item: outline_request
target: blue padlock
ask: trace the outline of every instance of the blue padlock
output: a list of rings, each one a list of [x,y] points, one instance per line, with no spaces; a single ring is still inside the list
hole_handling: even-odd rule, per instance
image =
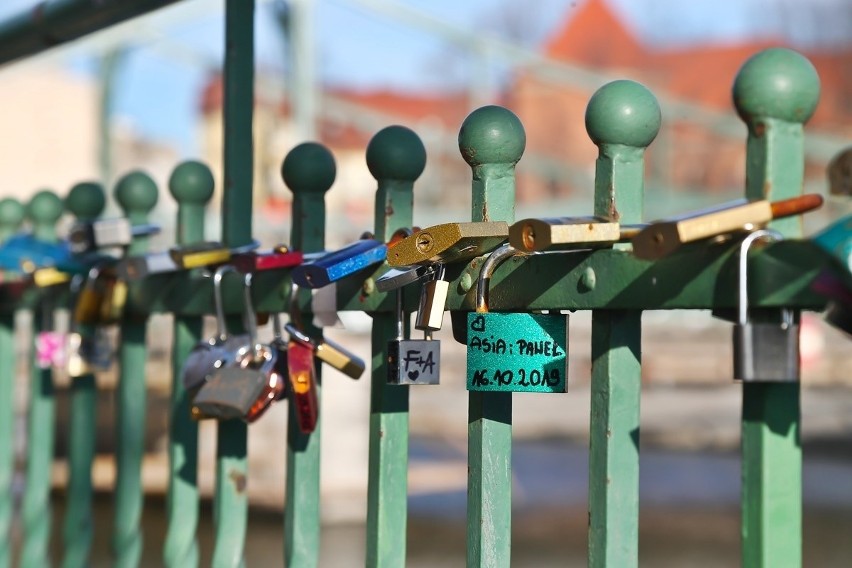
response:
[[[53,267],[71,262],[71,253],[66,242],[53,243],[39,240],[30,235],[25,235],[17,235],[10,238],[0,247],[0,268],[12,271],[31,271],[37,268]]]
[[[313,262],[301,265],[294,268],[291,275],[294,283],[302,287],[313,288],[320,288],[368,267],[383,262],[387,255],[387,245],[374,239],[362,239],[333,252],[327,253]]]

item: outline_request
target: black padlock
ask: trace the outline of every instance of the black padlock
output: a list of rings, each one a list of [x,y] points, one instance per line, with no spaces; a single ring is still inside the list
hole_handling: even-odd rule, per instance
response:
[[[799,312],[786,308],[779,310],[779,317],[777,321],[750,321],[748,306],[747,270],[748,250],[753,242],[760,239],[780,240],[784,237],[775,230],[760,230],[750,233],[740,244],[739,271],[739,301],[737,322],[733,329],[734,378],[746,382],[796,382],[800,380],[799,348]]]

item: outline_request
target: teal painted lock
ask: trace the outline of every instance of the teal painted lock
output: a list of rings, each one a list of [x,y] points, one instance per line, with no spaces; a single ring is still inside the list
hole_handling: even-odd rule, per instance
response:
[[[484,263],[477,283],[476,312],[469,313],[467,319],[467,391],[534,392],[550,393],[565,392],[567,383],[568,316],[559,314],[501,313],[490,312],[488,306],[488,288],[491,276],[498,265],[506,259],[519,254],[511,245],[504,245],[493,252]]]

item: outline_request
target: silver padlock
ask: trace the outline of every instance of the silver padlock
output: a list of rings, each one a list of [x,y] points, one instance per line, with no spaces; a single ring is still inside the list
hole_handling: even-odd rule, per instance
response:
[[[87,252],[99,248],[118,246],[126,246],[130,244],[134,236],[144,236],[156,234],[160,231],[160,227],[152,224],[132,225],[128,218],[117,218],[115,219],[103,219],[90,222],[78,223],[71,228],[68,239],[71,252],[77,254]]]
[[[444,264],[436,266],[435,277],[424,284],[422,288],[418,310],[415,322],[415,328],[422,331],[431,332],[441,330],[444,312],[449,289],[449,282],[445,280],[446,274]]]
[[[221,285],[224,274],[235,271],[233,267],[226,265],[219,267],[213,275],[213,285],[217,330],[214,336],[197,344],[187,357],[182,368],[181,374],[184,387],[187,391],[191,392],[199,388],[207,379],[210,374],[232,361],[236,357],[238,350],[250,341],[248,334],[230,335],[226,327],[223,302],[222,298]]]
[[[282,373],[277,361],[278,349],[259,342],[257,336],[257,317],[252,305],[251,290],[252,273],[244,275],[245,291],[245,324],[248,331],[248,342],[238,350],[233,361],[215,370],[202,385],[193,401],[192,415],[197,419],[206,418],[228,419],[239,418],[247,422],[252,422],[259,418],[284,389],[287,378]]]
[[[425,331],[424,340],[405,339],[403,301],[403,290],[399,289],[397,293],[396,313],[397,317],[397,337],[389,342],[387,348],[388,384],[395,385],[435,385],[440,383],[440,342],[431,338],[431,330]]]
[[[742,240],[739,253],[738,314],[737,322],[733,329],[734,378],[746,382],[796,382],[800,380],[799,348],[799,312],[788,308],[781,309],[779,321],[750,321],[748,306],[748,288],[747,279],[748,251],[753,242],[760,239],[780,240],[784,237],[775,230],[759,230],[751,233]]]

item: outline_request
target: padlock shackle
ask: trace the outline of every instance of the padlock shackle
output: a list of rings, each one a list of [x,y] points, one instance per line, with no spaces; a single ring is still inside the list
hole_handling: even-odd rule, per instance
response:
[[[400,340],[404,340],[404,326],[403,295],[404,288],[400,286],[396,291],[395,309],[396,321],[396,335],[395,339]]]
[[[251,287],[253,274],[250,272],[245,274],[243,279],[244,287],[245,320],[244,324],[249,337],[251,349],[257,354],[262,350],[258,340],[257,314],[254,308],[251,293]]]
[[[225,320],[225,313],[222,295],[221,285],[224,275],[229,272],[236,272],[235,268],[230,265],[220,265],[216,270],[213,276],[213,289],[216,325],[217,325],[216,332],[217,337],[221,340],[225,340],[228,336]]]
[[[738,318],[737,323],[741,325],[747,324],[748,320],[748,288],[747,284],[748,252],[751,246],[755,241],[763,239],[775,241],[783,240],[784,236],[778,231],[771,229],[760,229],[750,233],[741,241],[739,253],[738,298]]]
[[[489,308],[488,304],[489,286],[491,277],[498,266],[507,259],[514,256],[527,256],[527,253],[518,250],[507,243],[499,247],[489,254],[483,264],[477,281],[476,296],[476,312],[481,313],[488,312]]]

